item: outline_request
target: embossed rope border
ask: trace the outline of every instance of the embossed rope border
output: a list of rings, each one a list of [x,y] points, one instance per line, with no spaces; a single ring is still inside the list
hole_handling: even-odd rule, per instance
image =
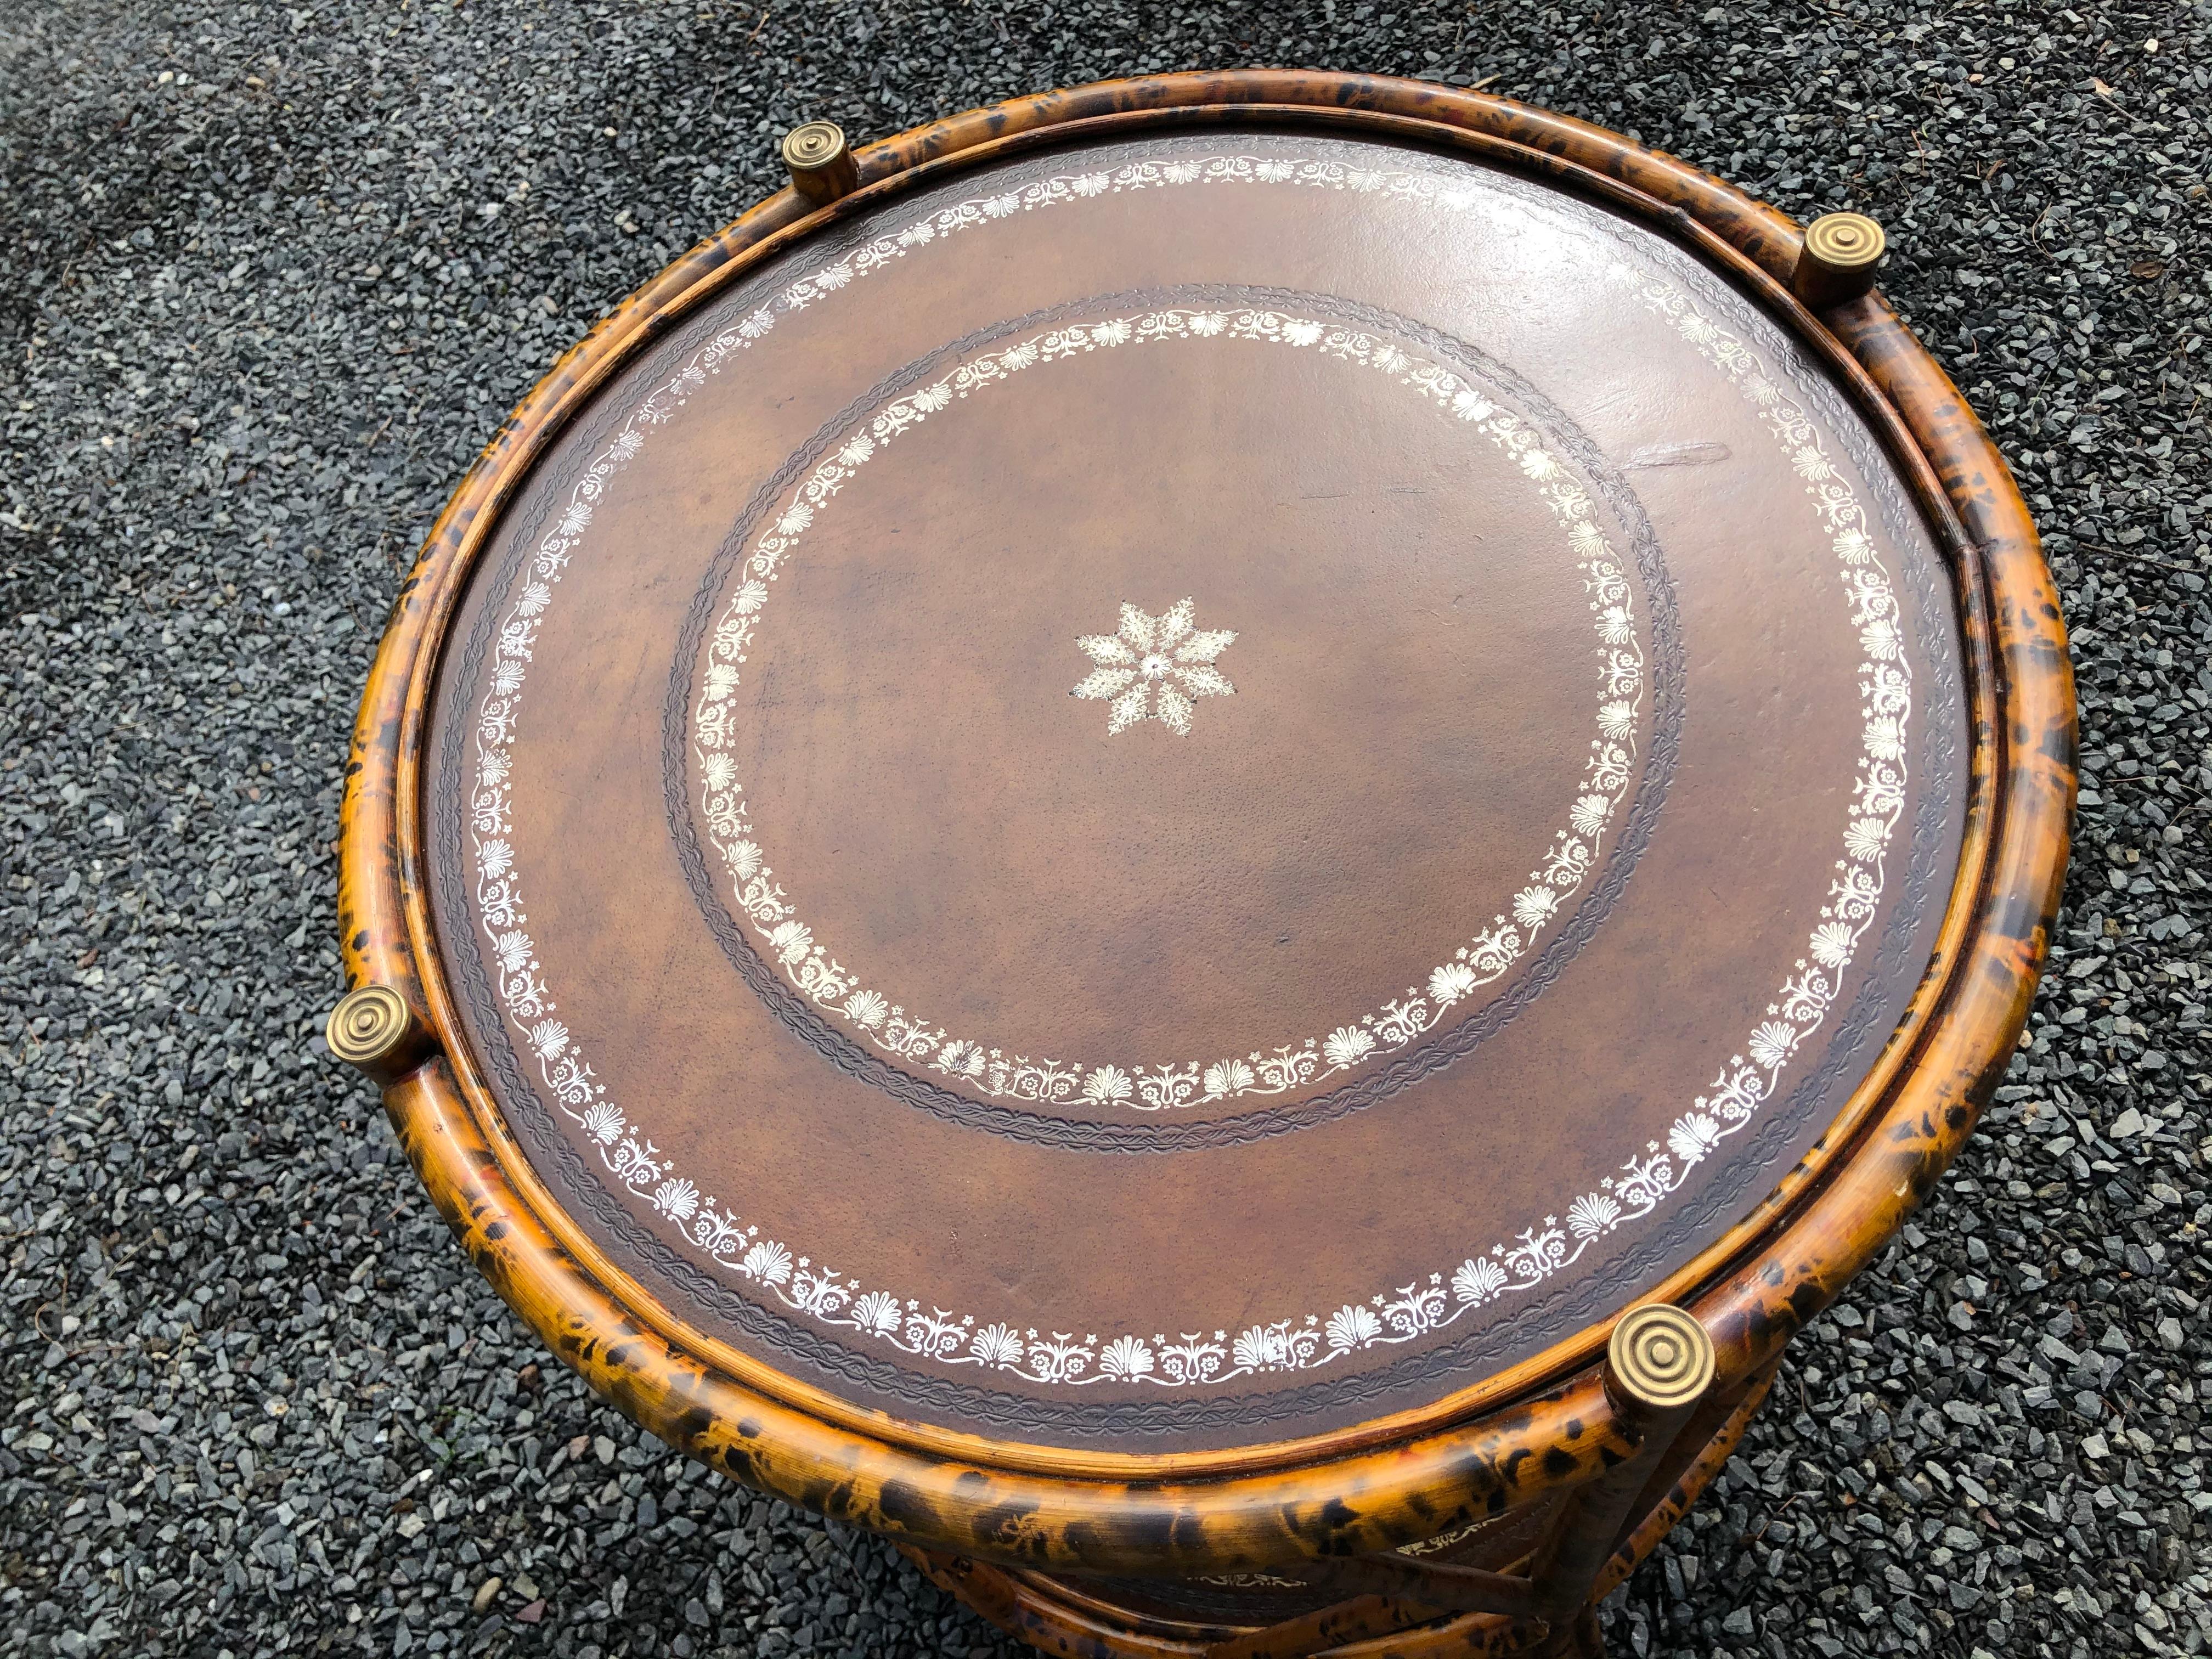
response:
[[[556,1012],[529,935],[511,842],[511,781],[515,724],[538,629],[608,482],[727,360],[770,329],[781,310],[798,309],[939,235],[1022,211],[1128,189],[1188,183],[1251,182],[1375,191],[1459,207],[1474,194],[1429,174],[1380,173],[1333,161],[1217,156],[1064,175],[946,207],[800,281],[708,343],[665,386],[648,394],[574,487],[568,507],[532,557],[530,576],[499,623],[489,680],[477,714],[477,777],[469,802],[479,919],[505,1011],[563,1110],[586,1131],[607,1170],[678,1225],[694,1247],[796,1313],[939,1364],[981,1367],[1043,1385],[1083,1387],[1106,1381],[1176,1388],[1223,1384],[1253,1374],[1308,1370],[1379,1345],[1411,1342],[1506,1294],[1529,1291],[1576,1261],[1594,1242],[1653,1211],[1772,1096],[1796,1048],[1824,1022],[1881,898],[1885,854],[1905,806],[1905,732],[1913,702],[1899,605],[1860,501],[1836,470],[1808,412],[1765,373],[1753,352],[1668,283],[1616,259],[1606,275],[1666,321],[1745,396],[1802,479],[1833,549],[1860,649],[1863,739],[1850,817],[1820,921],[1761,1023],[1668,1134],[1567,1206],[1565,1224],[1551,1215],[1451,1270],[1449,1291],[1443,1270],[1322,1317],[1316,1314],[1177,1339],[1017,1329],[863,1285],[752,1228],[697,1191],[608,1098]]]
[[[712,637],[691,720],[703,819],[732,883],[736,903],[791,983],[823,1009],[841,1013],[877,1048],[993,1097],[1162,1110],[1248,1095],[1272,1096],[1328,1079],[1410,1044],[1440,1024],[1451,1006],[1516,964],[1596,865],[1605,835],[1633,777],[1646,665],[1623,568],[1594,515],[1594,501],[1525,421],[1494,404],[1455,371],[1358,328],[1258,308],[1156,308],[1134,315],[1058,326],[970,360],[889,403],[818,464],[753,546]],[[1036,1060],[950,1033],[859,981],[797,915],[764,859],[738,779],[735,696],[775,583],[822,511],[889,443],[966,398],[1038,366],[1129,344],[1218,337],[1307,349],[1376,370],[1430,400],[1496,444],[1531,479],[1562,529],[1582,577],[1593,623],[1601,705],[1578,791],[1545,857],[1502,915],[1402,996],[1328,1033],[1240,1058],[1145,1066]]]

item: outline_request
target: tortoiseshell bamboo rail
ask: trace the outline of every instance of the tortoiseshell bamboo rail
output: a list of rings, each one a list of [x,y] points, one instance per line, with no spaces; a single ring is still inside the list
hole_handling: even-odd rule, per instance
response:
[[[1589,1605],[1618,1583],[1693,1501],[1742,1432],[1790,1335],[1828,1304],[1931,1190],[2002,1073],[2027,1017],[2065,867],[2074,787],[2075,708],[2062,619],[2029,516],[1998,453],[1950,381],[1875,293],[1812,313],[1792,295],[1803,235],[1790,219],[1707,175],[1598,128],[1502,99],[1409,81],[1299,71],[1251,70],[1147,77],[1027,97],[915,129],[854,154],[856,189],[822,204],[782,190],[648,282],[568,354],[501,428],[437,522],[397,599],[356,727],[343,809],[339,903],[349,984],[390,988],[405,1005],[384,1043],[362,1057],[433,1199],[500,1293],[596,1389],[659,1437],[734,1478],[900,1540],[941,1583],[1024,1639],[1060,1655],[1330,1652],[1339,1658],[1597,1651]],[[1684,1426],[1638,1417],[1601,1375],[1613,1320],[1423,1410],[1293,1443],[1182,1456],[1088,1454],[962,1436],[853,1407],[683,1324],[605,1259],[538,1186],[464,1048],[426,913],[420,769],[428,680],[458,595],[494,521],[550,439],[623,362],[701,301],[812,230],[920,183],[1039,143],[1256,122],[1398,138],[1518,172],[1644,221],[1720,270],[1823,358],[1882,437],[1953,562],[1971,703],[1972,781],[1964,850],[1934,959],[1884,1052],[1823,1139],[1741,1224],[1655,1293],[1692,1311],[1712,1343],[1715,1379]],[[1082,1589],[1084,1573],[1174,1578],[1260,1571],[1323,1577],[1334,1571],[1349,1599],[1301,1631],[1166,1631]],[[1534,1504],[1584,1510],[1593,1492],[1609,1500],[1600,1536],[1556,1520],[1534,1582],[1540,1608],[1455,1610],[1498,1586],[1424,1581],[1391,1551]],[[1575,1553],[1571,1606],[1540,1574]]]

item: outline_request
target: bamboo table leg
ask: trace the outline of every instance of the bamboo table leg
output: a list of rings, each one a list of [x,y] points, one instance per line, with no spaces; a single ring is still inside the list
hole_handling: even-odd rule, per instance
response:
[[[1355,1559],[1314,1561],[1279,1571],[1345,1599],[1259,1629],[1146,1632],[1114,1624],[1112,1607],[1060,1601],[1040,1586],[1024,1589],[998,1568],[905,1544],[901,1547],[931,1577],[994,1622],[1051,1654],[1130,1659],[1394,1659],[1519,1656],[1519,1659],[1603,1659],[1593,1597],[1613,1587],[1647,1530],[1647,1514],[1686,1497],[1682,1480],[1668,1480],[1668,1457],[1687,1431],[1714,1442],[1685,1475],[1698,1488],[1729,1453],[1769,1378],[1758,1373],[1736,1397],[1715,1395],[1716,1353],[1702,1326],[1680,1309],[1650,1304],[1626,1314],[1614,1330],[1601,1373],[1609,1400],[1636,1435],[1636,1450],[1608,1470],[1568,1493],[1522,1571],[1498,1571],[1390,1551]]]

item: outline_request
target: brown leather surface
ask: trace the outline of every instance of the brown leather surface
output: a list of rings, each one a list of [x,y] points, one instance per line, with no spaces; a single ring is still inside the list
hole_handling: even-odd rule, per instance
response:
[[[1423,154],[1352,141],[1243,133],[1163,137],[971,173],[812,240],[682,325],[600,397],[509,510],[452,631],[428,759],[435,915],[481,1065],[539,1172],[616,1259],[702,1327],[859,1402],[1006,1437],[1150,1451],[1278,1439],[1432,1400],[1620,1308],[1749,1209],[1840,1106],[1912,991],[1948,892],[1964,801],[1957,652],[1941,562],[1863,424],[1753,306],[1649,233],[1543,190]],[[1195,697],[1186,735],[1152,718],[1109,733],[1110,700],[1073,696],[1129,604],[1155,617],[1188,597],[1232,693]],[[1875,856],[1846,844],[1869,759],[1869,664],[1910,682],[1893,827]],[[1880,877],[1820,1018],[1792,1020],[1788,1000],[1845,866]],[[1777,1020],[1802,1035],[1740,1123],[1712,1103]],[[1445,1007],[1431,978],[1510,925],[1518,948]],[[1863,588],[1871,574],[1896,598],[1897,658],[1869,656]],[[1623,619],[1594,611],[1589,556],[1619,568]],[[1595,847],[1578,878],[1531,879],[1567,838]],[[824,463],[842,470],[802,527],[779,529]],[[1869,544],[1838,558],[1837,501],[1863,506]],[[1533,884],[1558,901],[1533,929],[1514,907]],[[1631,695],[1605,679],[1614,652],[1641,662]],[[1593,785],[1593,742],[1626,753]]]

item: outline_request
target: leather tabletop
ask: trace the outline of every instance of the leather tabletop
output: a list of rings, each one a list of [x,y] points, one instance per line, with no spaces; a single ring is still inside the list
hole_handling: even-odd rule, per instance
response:
[[[1215,130],[1047,152],[955,175],[817,233],[687,314],[604,389],[513,498],[470,581],[437,672],[425,780],[434,919],[474,1061],[541,1178],[607,1253],[683,1319],[855,1404],[1009,1439],[1145,1452],[1273,1442],[1418,1406],[1470,1384],[1624,1307],[1744,1216],[1815,1139],[1874,1062],[1925,966],[1951,884],[1965,805],[1966,712],[1946,564],[1864,420],[1785,331],[1722,278],[1644,227],[1543,186],[1422,150],[1302,134]]]

